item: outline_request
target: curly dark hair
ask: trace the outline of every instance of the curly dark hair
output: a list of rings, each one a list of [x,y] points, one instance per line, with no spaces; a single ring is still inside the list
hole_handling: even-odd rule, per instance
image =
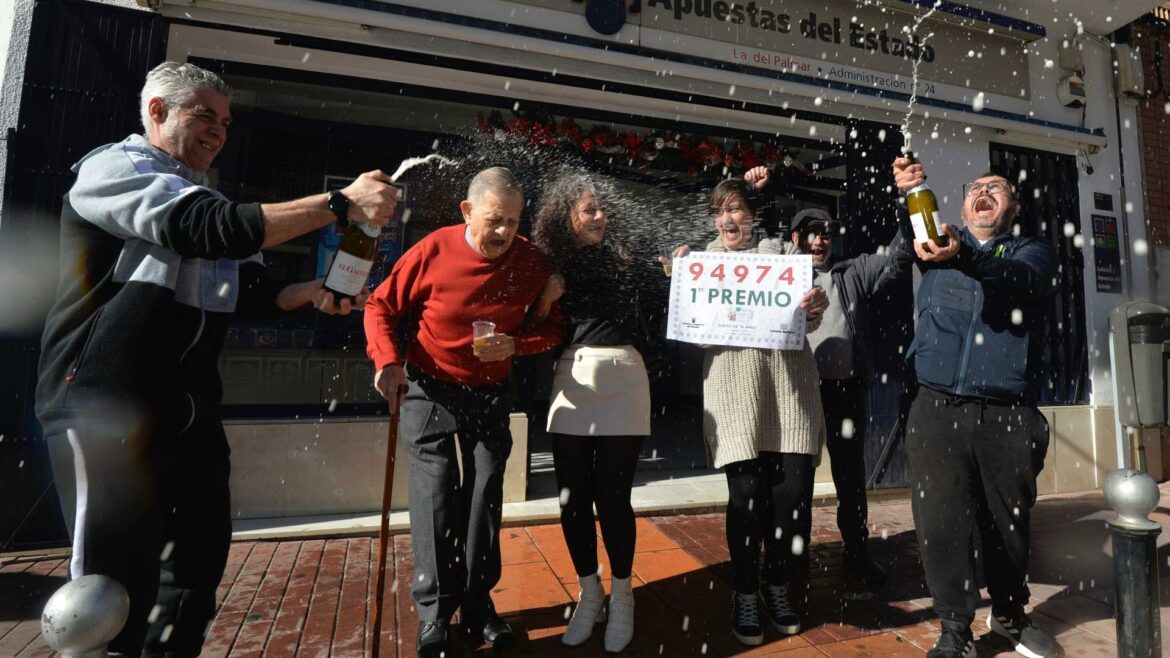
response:
[[[543,191],[534,221],[532,239],[544,257],[548,267],[554,271],[561,271],[569,256],[577,246],[571,223],[576,204],[585,192],[592,192],[596,202],[604,207],[606,195],[606,185],[585,173],[578,171],[568,171],[554,177]],[[611,224],[606,227],[604,245],[623,258],[624,253],[611,238],[613,228]]]

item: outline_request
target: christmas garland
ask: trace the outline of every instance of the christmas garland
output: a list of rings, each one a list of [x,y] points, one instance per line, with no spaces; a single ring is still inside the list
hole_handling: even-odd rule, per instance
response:
[[[774,170],[782,166],[807,175],[810,170],[781,147],[747,141],[736,142],[725,149],[720,143],[706,137],[660,130],[641,134],[634,131],[616,132],[607,126],[595,124],[586,131],[572,119],[516,113],[507,121],[497,109],[486,116],[481,112],[477,115],[477,127],[480,134],[517,139],[536,149],[558,149],[574,153],[585,158],[623,159],[627,165],[641,169],[683,172],[696,177],[717,168],[722,175],[722,168],[742,172],[762,165]]]

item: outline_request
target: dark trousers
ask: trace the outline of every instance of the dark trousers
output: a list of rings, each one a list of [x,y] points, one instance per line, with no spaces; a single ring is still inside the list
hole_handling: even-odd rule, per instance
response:
[[[920,386],[907,418],[906,447],[913,489],[912,510],[927,582],[939,618],[969,625],[973,620],[978,600],[973,531],[978,526],[986,583],[996,610],[1026,603],[1029,593],[1026,580],[1029,552],[1030,510],[1036,498],[1036,478],[1043,465],[1049,439],[1048,423],[1034,406],[1001,404],[951,396]]]
[[[578,576],[586,576],[598,573],[597,542],[593,511],[595,504],[613,578],[628,578],[631,574],[636,538],[636,525],[630,498],[634,474],[643,440],[641,436],[580,436],[551,433],[556,477],[561,504],[561,525],[569,552]]]
[[[507,384],[471,387],[439,381],[408,368],[410,384],[400,415],[400,436],[408,459],[409,513],[414,564],[412,591],[420,621],[449,620],[458,607],[466,623],[480,625],[494,610],[489,594],[502,575],[499,532],[501,526],[504,470],[513,443],[508,423],[512,396]],[[457,440],[461,457],[462,480],[456,450]]]
[[[868,421],[867,398],[868,393],[865,383],[859,378],[822,380],[820,386],[821,397],[826,419],[827,443],[832,476],[838,499],[837,521],[847,555],[863,551],[868,537],[868,511],[865,487],[866,475],[864,455],[865,437]],[[851,428],[852,436],[842,436],[846,420]]]
[[[129,594],[130,612],[126,625],[108,648],[128,656],[198,656],[208,624],[215,613],[215,593],[225,567],[230,540],[229,447],[220,421],[213,419],[199,421],[177,436],[162,437],[114,420],[90,420],[66,432],[47,436],[56,486],[73,544],[71,577],[95,574],[110,576],[123,585]]]
[[[735,589],[742,594],[753,593],[759,589],[760,573],[760,545],[764,548],[764,580],[770,584],[781,585],[790,583],[806,567],[811,521],[811,496],[814,468],[812,455],[769,452],[760,452],[756,459],[734,462],[725,466],[729,492],[726,522],[727,539]]]

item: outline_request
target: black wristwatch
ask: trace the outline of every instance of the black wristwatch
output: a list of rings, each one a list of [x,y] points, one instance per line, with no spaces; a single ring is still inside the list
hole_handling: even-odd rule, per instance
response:
[[[329,192],[327,207],[335,214],[337,221],[343,224],[347,222],[348,212],[350,201],[342,192],[338,191]]]

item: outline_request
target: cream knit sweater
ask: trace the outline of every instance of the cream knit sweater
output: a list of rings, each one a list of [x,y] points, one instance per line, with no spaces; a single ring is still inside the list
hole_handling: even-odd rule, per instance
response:
[[[825,439],[825,424],[819,389],[819,376],[814,356],[806,340],[803,350],[778,350],[717,346],[707,346],[704,362],[704,431],[709,457],[716,469],[737,461],[753,459],[762,451],[817,455]],[[768,238],[744,251],[779,254],[800,253],[795,245]],[[720,240],[716,240],[707,246],[707,251],[727,251]]]

